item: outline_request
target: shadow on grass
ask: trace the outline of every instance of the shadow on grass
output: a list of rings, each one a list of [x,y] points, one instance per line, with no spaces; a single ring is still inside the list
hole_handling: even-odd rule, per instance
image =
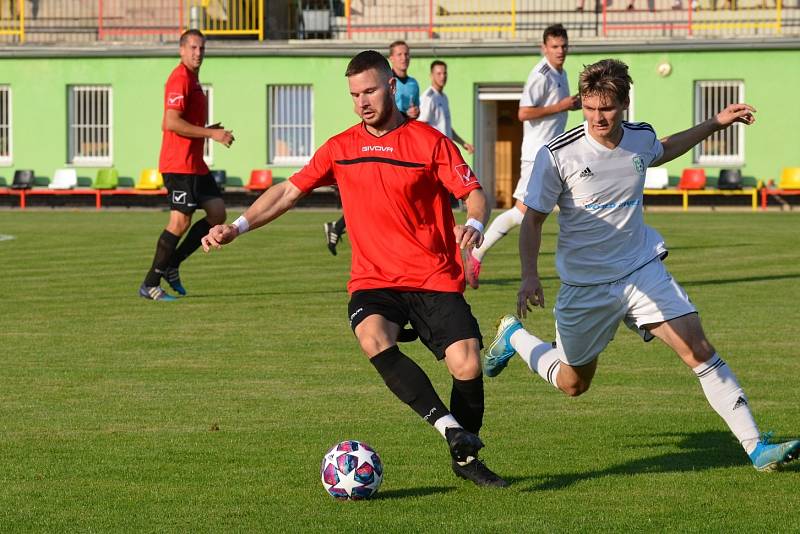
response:
[[[518,286],[520,282],[520,277],[508,278],[492,278],[488,277],[485,279],[481,278],[479,283],[483,286],[507,286],[511,285]],[[541,276],[540,281],[550,281],[554,280],[557,281],[560,279],[556,276]]]
[[[731,284],[747,282],[769,281],[776,280],[781,280],[800,279],[800,273],[787,273],[789,274],[770,275],[746,277],[737,278],[704,280],[692,281],[681,281],[680,284],[685,287],[710,285]]]
[[[222,299],[245,297],[274,296],[277,295],[307,295],[311,294],[326,295],[342,295],[346,290],[342,287],[338,287],[334,289],[309,290],[305,289],[289,290],[262,291],[240,292],[201,293],[197,294],[193,293],[185,297],[181,297],[181,299],[203,299],[207,298]]]
[[[708,469],[747,466],[749,461],[741,448],[728,431],[710,431],[695,433],[666,433],[639,437],[647,443],[643,447],[658,447],[662,446],[677,447],[681,451],[642,458],[600,470],[575,473],[566,473],[548,476],[542,482],[524,490],[529,491],[554,490],[567,488],[579,482],[602,478],[607,476],[681,472],[696,472]]]
[[[422,497],[432,495],[443,494],[451,492],[455,490],[455,487],[438,486],[430,486],[426,487],[420,487],[380,491],[370,500],[379,500],[402,499],[413,497]]]
[[[458,490],[460,486],[439,486],[437,487],[431,487],[411,488],[383,491],[379,491],[371,500],[405,499],[411,497],[421,497],[431,495],[441,495]],[[502,476],[512,487],[516,487],[520,484],[530,482],[535,477],[514,477]],[[456,483],[468,488],[477,488],[470,481],[459,481]],[[487,491],[504,491],[499,488],[481,488]]]
[[[700,249],[731,248],[738,247],[751,247],[761,245],[758,243],[737,243],[733,244],[719,244],[697,245],[669,246],[668,245],[668,250],[671,251],[683,250]]]
[[[800,273],[788,273],[786,274],[755,276],[735,278],[729,278],[689,281],[684,280],[679,282],[681,286],[686,287],[732,284],[752,282],[800,279]],[[481,279],[480,284],[484,286],[503,286],[518,285],[521,279],[517,278],[487,278]],[[540,277],[540,281],[559,280],[558,276]]]

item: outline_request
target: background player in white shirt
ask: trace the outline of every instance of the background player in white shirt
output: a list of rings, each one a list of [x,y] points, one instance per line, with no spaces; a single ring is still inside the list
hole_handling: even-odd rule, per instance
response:
[[[430,71],[431,85],[420,97],[420,113],[417,119],[432,126],[460,145],[471,155],[474,151],[474,147],[460,136],[453,130],[448,98],[443,92],[448,79],[446,62],[435,60],[431,63]]]
[[[754,108],[746,104],[734,104],[704,122],[659,141],[650,124],[622,122],[622,114],[629,104],[630,79],[627,66],[618,60],[604,60],[587,67],[580,76],[580,91],[585,122],[539,149],[525,200],[528,209],[520,233],[522,280],[517,300],[517,312],[524,318],[531,305],[544,307],[544,297],[537,266],[543,221],[557,204],[560,208],[556,267],[562,282],[554,311],[556,319],[556,344],[546,343],[525,330],[514,315],[502,317],[497,336],[488,350],[484,372],[489,376],[497,376],[517,351],[533,371],[571,397],[587,392],[597,367],[597,357],[611,341],[621,321],[648,341],[658,336],[695,372],[710,405],[724,419],[758,470],[772,470],[800,456],[800,440],[771,445],[760,433],[749,407],[748,399],[735,377],[704,334],[698,314],[682,287],[669,275],[661,261],[667,255],[662,237],[643,222],[642,203],[646,168],[672,161],[718,130],[738,122],[752,125]]]
[[[521,168],[519,181],[513,195],[515,202],[514,206],[494,219],[486,231],[483,244],[466,253],[465,275],[470,286],[476,290],[479,286],[479,279],[482,260],[489,249],[516,226],[520,225],[527,209],[523,201],[537,151],[544,144],[564,132],[568,111],[580,109],[580,100],[578,96],[570,96],[567,74],[563,67],[568,51],[568,38],[566,29],[559,23],[545,28],[541,50],[543,57],[531,71],[525,84],[519,106],[518,117],[523,123],[523,141],[521,149]]]

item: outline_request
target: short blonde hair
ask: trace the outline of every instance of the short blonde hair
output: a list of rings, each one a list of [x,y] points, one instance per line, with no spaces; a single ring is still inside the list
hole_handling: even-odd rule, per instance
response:
[[[624,62],[613,59],[606,59],[584,67],[579,78],[579,88],[581,96],[597,95],[615,98],[621,104],[628,102],[632,80],[628,72],[628,67]]]

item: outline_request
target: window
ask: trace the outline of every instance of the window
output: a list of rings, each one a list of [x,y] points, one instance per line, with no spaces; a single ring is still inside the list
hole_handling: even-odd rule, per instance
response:
[[[12,164],[12,125],[11,102],[11,88],[7,85],[0,85],[0,164]]]
[[[700,165],[744,165],[744,126],[737,123],[730,127],[715,133],[703,141],[694,148],[694,163]],[[714,116],[720,111],[731,104],[744,102],[744,85],[742,81],[696,81],[695,86],[695,101],[694,106],[695,124]]]
[[[629,122],[635,122],[635,109],[634,105],[635,101],[635,96],[634,87],[631,83],[629,93],[629,105],[628,109],[623,112],[623,120]]]
[[[269,159],[268,163],[292,165],[306,163],[312,155],[313,148],[312,101],[313,92],[311,85],[277,85],[268,87],[268,149]]]
[[[112,91],[110,86],[90,85],[77,85],[68,87],[68,163],[76,165],[110,165],[112,161]]]
[[[213,89],[211,85],[201,84],[202,88],[207,100],[207,116],[205,125],[213,124]],[[203,159],[207,165],[213,165],[213,148],[214,142],[211,138],[206,138],[204,144],[204,152]]]

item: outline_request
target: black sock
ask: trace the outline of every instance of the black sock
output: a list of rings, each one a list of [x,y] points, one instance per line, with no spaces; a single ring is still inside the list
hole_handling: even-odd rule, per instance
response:
[[[370,360],[389,388],[399,399],[408,405],[425,420],[432,425],[440,418],[450,413],[442,402],[424,371],[412,360],[402,353],[396,345],[376,355]]]
[[[484,411],[484,397],[483,374],[473,379],[465,380],[453,379],[450,404],[451,413],[460,424],[467,430],[477,435],[481,429]]]
[[[166,230],[164,230],[159,238],[153,262],[151,268],[148,272],[144,281],[145,285],[151,287],[160,285],[161,276],[169,265],[170,259],[174,252],[180,237],[173,234]]]
[[[193,253],[201,244],[201,239],[207,234],[211,227],[207,220],[204,218],[195,223],[190,229],[185,237],[172,256],[169,265],[171,267],[178,267],[180,263]]]
[[[337,220],[334,224],[334,231],[340,236],[344,233],[346,229],[346,225],[344,216],[341,217],[341,218]]]

